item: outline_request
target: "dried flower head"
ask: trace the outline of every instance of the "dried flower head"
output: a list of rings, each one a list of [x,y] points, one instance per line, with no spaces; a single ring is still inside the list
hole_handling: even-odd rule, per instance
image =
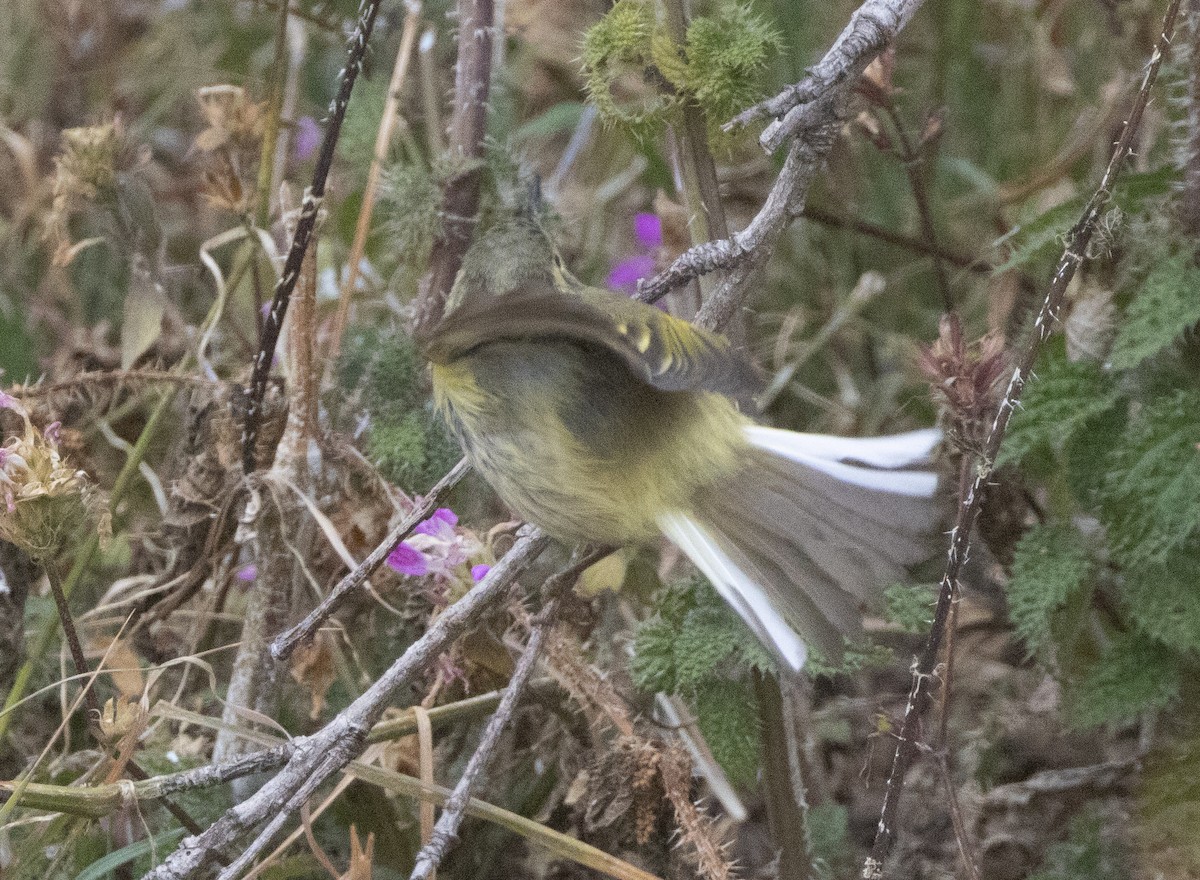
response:
[[[45,559],[53,556],[84,527],[90,524],[105,538],[110,527],[107,507],[82,471],[73,470],[62,457],[59,446],[60,427],[57,422],[40,431],[33,425],[26,410],[15,398],[0,391],[0,407],[15,412],[23,421],[23,431],[0,444],[0,538],[16,545],[35,558]]]
[[[250,100],[242,88],[232,85],[213,85],[197,90],[197,99],[207,126],[196,138],[193,145],[196,151],[206,155],[205,183],[202,194],[216,206],[240,213],[247,209],[255,185],[254,174],[265,123],[265,104]]]
[[[72,243],[67,223],[81,203],[103,201],[115,195],[120,174],[146,162],[149,154],[132,143],[120,119],[108,122],[91,126],[66,129],[62,134],[63,151],[55,160],[56,170],[53,185],[53,202],[46,221],[46,238],[55,244],[55,265],[67,265],[83,246],[92,242]]]
[[[950,411],[960,443],[969,449],[978,448],[983,442],[999,401],[999,382],[1009,371],[1003,338],[992,333],[973,343],[966,343],[958,317],[946,314],[940,321],[938,339],[931,345],[923,348],[917,364],[931,382],[934,397]]]

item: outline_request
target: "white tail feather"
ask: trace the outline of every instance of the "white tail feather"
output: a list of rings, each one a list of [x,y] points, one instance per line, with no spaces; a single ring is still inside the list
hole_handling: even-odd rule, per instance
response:
[[[742,618],[761,641],[772,648],[793,670],[799,670],[804,665],[807,655],[806,645],[769,601],[763,588],[737,567],[703,526],[682,513],[670,513],[659,518],[659,525],[665,535],[683,551],[710,581],[722,597]]]
[[[844,482],[883,492],[914,497],[932,497],[936,491],[938,479],[936,473],[923,470],[891,470],[925,461],[942,435],[936,428],[877,438],[848,438],[825,435],[797,433],[758,425],[747,425],[745,432],[752,445],[822,472]],[[858,466],[846,462],[862,462]]]

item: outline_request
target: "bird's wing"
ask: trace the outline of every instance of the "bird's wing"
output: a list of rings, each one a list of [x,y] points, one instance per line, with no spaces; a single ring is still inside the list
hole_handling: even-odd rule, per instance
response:
[[[761,382],[750,363],[722,336],[705,331],[653,307],[607,291],[583,287],[561,292],[548,281],[527,284],[498,296],[465,296],[422,343],[427,358],[436,362],[447,362],[482,344],[505,339],[563,337],[600,346],[621,358],[633,373],[652,386],[663,390],[707,390],[734,396],[748,396],[759,390]]]

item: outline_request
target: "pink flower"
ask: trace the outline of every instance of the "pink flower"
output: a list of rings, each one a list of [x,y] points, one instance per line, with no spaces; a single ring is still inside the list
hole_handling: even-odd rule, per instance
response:
[[[483,548],[478,539],[469,532],[459,532],[456,528],[459,518],[450,508],[439,508],[427,519],[417,525],[410,537],[397,546],[387,559],[388,565],[401,574],[414,577],[430,575],[441,581],[463,580],[466,574],[464,567],[473,558],[477,557]]]
[[[312,156],[321,143],[322,132],[320,127],[312,116],[306,115],[299,118],[295,124],[292,147],[293,160],[297,163],[302,163]]]
[[[653,213],[637,213],[634,219],[634,230],[637,241],[646,249],[655,249],[661,246],[663,242],[661,217]]]
[[[458,522],[458,516],[449,508],[438,508],[430,518],[418,524],[414,529],[414,533],[428,535],[434,537],[449,538],[453,536],[453,531]]]
[[[662,244],[662,221],[655,213],[637,213],[634,218],[633,226],[635,239],[638,245],[638,252],[622,259],[614,265],[607,279],[607,285],[610,289],[632,293],[640,280],[653,274],[657,267],[657,252]]]
[[[386,562],[393,570],[405,575],[417,577],[427,574],[429,570],[425,557],[422,553],[405,542],[401,542],[388,556]]]
[[[618,262],[611,271],[607,280],[608,287],[615,290],[624,290],[631,292],[635,289],[638,281],[652,274],[656,266],[656,262],[653,257],[645,255],[635,255]]]

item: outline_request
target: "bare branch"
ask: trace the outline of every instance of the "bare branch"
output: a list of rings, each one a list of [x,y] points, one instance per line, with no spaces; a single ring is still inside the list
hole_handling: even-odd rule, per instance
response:
[[[818,100],[846,90],[872,61],[898,34],[922,5],[923,0],[867,0],[853,14],[848,24],[822,59],[809,70],[806,79],[788,87],[774,97],[744,111],[724,126],[727,131],[744,126],[757,119],[772,116],[777,118],[761,135],[760,142],[768,152],[772,152],[807,128],[804,111]]]
[[[973,469],[975,475],[960,498],[930,636],[913,669],[910,691],[887,784],[873,848],[861,871],[862,880],[877,880],[883,876],[883,867],[893,845],[900,800],[906,774],[919,752],[919,721],[930,699],[930,685],[946,632],[952,601],[957,592],[959,574],[969,549],[970,535],[978,515],[983,488],[989,480],[1012,414],[1018,404],[1042,345],[1051,335],[1068,286],[1082,262],[1102,214],[1111,197],[1112,188],[1133,145],[1153,85],[1172,38],[1181,0],[1171,0],[1164,18],[1162,30],[1145,70],[1141,86],[1100,183],[1079,220],[1067,236],[1067,245],[1059,261],[1046,296],[1033,323],[1033,330],[1000,402],[983,449]]]
[[[293,750],[286,767],[250,798],[230,810],[202,834],[184,839],[180,847],[146,878],[157,880],[180,880],[197,875],[212,865],[219,854],[233,848],[243,837],[270,819],[270,823],[220,876],[224,878],[237,877],[262,851],[274,835],[325,780],[337,773],[364,750],[371,726],[377,721],[394,693],[434,660],[456,639],[507,593],[511,581],[543,550],[550,540],[537,530],[528,527],[510,551],[463,599],[448,608],[365,693],[316,734],[293,741]]]
[[[464,458],[456,464],[385,538],[359,566],[343,578],[317,607],[312,610],[301,622],[275,638],[270,647],[271,653],[277,660],[286,660],[300,643],[312,638],[321,625],[330,617],[348,594],[362,585],[379,567],[396,546],[423,520],[429,517],[440,500],[470,469]]]
[[[709,299],[696,323],[711,328],[725,325],[740,300],[732,300],[749,274],[768,259],[776,241],[791,219],[802,211],[809,187],[833,141],[837,116],[832,101],[819,103],[811,118],[810,137],[796,140],[790,149],[785,163],[762,208],[744,229],[728,238],[694,246],[674,260],[671,265],[647,281],[639,283],[637,298],[645,302],[652,302],[692,279],[718,269],[738,269]],[[748,271],[743,267],[748,261],[752,265]]]
[[[428,880],[437,869],[449,848],[456,839],[469,802],[504,730],[510,720],[540,654],[547,626],[552,625],[560,602],[556,596],[546,607],[538,622],[532,627],[527,642],[499,706],[489,721],[479,743],[434,828],[432,837],[418,853],[410,880]]]

